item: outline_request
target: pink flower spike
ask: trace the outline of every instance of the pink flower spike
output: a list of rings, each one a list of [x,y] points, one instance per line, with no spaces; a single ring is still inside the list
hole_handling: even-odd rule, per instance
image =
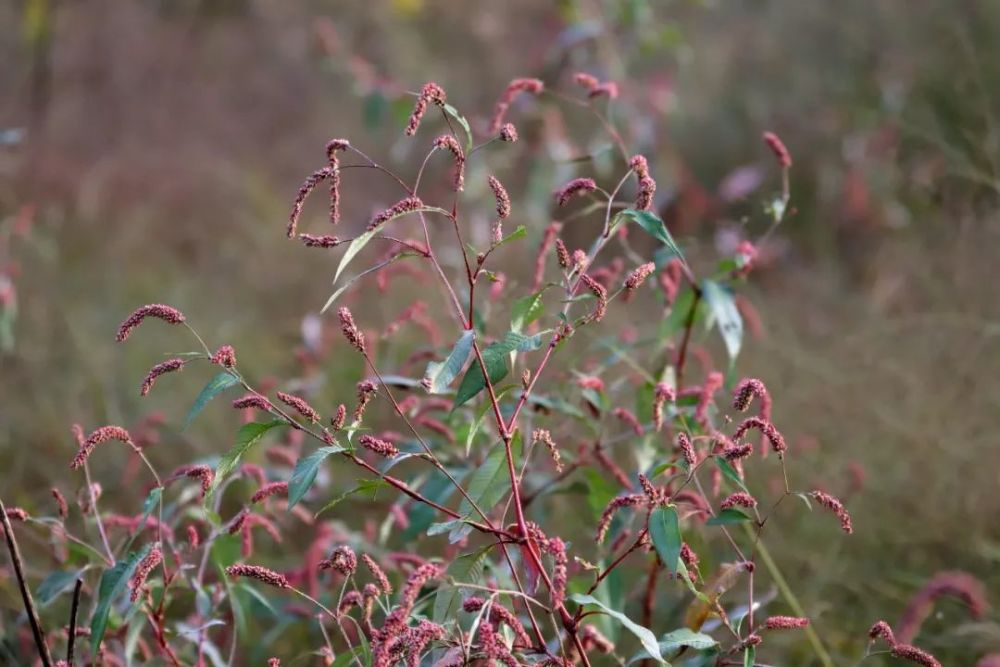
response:
[[[558,206],[564,206],[575,196],[595,191],[597,187],[595,181],[590,178],[577,178],[570,181],[559,190],[554,193],[555,198]]]
[[[181,370],[186,362],[182,359],[176,358],[163,362],[152,367],[143,381],[140,391],[140,396],[147,396],[156,379],[163,374]]]
[[[79,451],[71,463],[71,468],[74,469],[81,467],[91,454],[96,446],[110,440],[118,440],[129,446],[136,452],[140,451],[133,441],[128,431],[119,426],[109,425],[98,428],[93,432],[81,443]]]
[[[176,324],[183,323],[186,318],[180,311],[170,306],[159,304],[150,304],[141,307],[132,313],[120,326],[115,339],[119,342],[123,342],[127,340],[132,331],[147,317],[153,317],[164,321],[170,324]]]

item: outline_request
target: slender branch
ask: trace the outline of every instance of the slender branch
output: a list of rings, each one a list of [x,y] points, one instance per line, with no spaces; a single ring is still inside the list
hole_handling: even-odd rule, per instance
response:
[[[77,578],[74,589],[69,622],[69,633],[67,647],[66,662],[72,667],[74,658],[74,651],[78,610],[83,582],[83,578]]]
[[[34,638],[42,663],[46,667],[51,667],[53,663],[37,613],[34,605],[33,598],[26,582],[23,570],[23,562],[11,523],[8,517],[6,508],[0,498],[0,514],[8,548],[14,568],[17,581],[33,633]]]

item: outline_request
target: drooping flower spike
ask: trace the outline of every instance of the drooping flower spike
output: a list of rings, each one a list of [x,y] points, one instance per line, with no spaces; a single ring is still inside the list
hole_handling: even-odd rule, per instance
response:
[[[141,324],[144,319],[151,317],[159,319],[170,324],[179,324],[184,322],[186,318],[180,311],[170,306],[162,304],[150,304],[141,307],[133,312],[120,326],[115,339],[119,342],[123,342],[127,340],[132,331]]]

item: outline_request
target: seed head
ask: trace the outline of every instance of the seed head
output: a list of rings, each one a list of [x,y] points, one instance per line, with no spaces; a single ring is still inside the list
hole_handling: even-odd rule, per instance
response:
[[[522,93],[539,94],[544,90],[544,84],[541,80],[528,78],[518,78],[511,81],[497,102],[490,126],[490,134],[497,135],[504,123],[506,115],[513,101]]]
[[[253,393],[249,393],[238,399],[234,400],[232,404],[235,409],[256,409],[264,411],[269,411],[273,410],[273,406],[267,398],[259,394]]]
[[[570,199],[577,195],[591,192],[596,190],[597,186],[594,180],[590,178],[577,178],[570,181],[559,190],[554,193],[557,205],[561,207],[566,205]]]
[[[288,493],[288,482],[279,481],[275,481],[262,486],[255,492],[251,498],[250,503],[255,504],[267,498],[278,496],[287,497]]]
[[[60,518],[64,520],[68,517],[68,506],[65,497],[57,487],[52,487],[51,491],[52,495],[56,502]]]
[[[892,629],[885,620],[878,620],[871,628],[868,633],[870,638],[874,640],[880,637],[890,646],[894,646],[896,642]]]
[[[453,182],[453,186],[456,191],[463,191],[464,185],[465,155],[460,145],[453,135],[449,134],[445,134],[438,137],[434,142],[435,148],[446,150],[452,154],[455,164],[455,170]]]
[[[587,287],[597,299],[597,305],[590,318],[595,321],[600,322],[606,313],[607,307],[607,291],[605,287],[599,283],[588,274],[582,274],[581,279]]]
[[[625,289],[630,292],[635,290],[652,274],[655,269],[655,264],[651,262],[641,265],[632,271],[627,277],[624,283]]]
[[[601,83],[590,90],[588,94],[588,98],[593,99],[599,97],[605,96],[612,100],[617,98],[619,94],[619,88],[617,83],[612,81],[607,81]]]
[[[152,570],[161,563],[163,559],[163,555],[160,547],[155,546],[141,559],[128,583],[131,590],[130,599],[132,603],[136,602],[141,594],[142,587]]]
[[[91,433],[80,445],[79,451],[69,466],[73,469],[79,469],[89,457],[97,445],[112,440],[118,440],[131,447],[133,451],[140,452],[139,448],[135,444],[127,430],[119,426],[110,425],[100,427]]]
[[[314,424],[320,421],[320,414],[308,404],[305,400],[300,397],[280,391],[278,391],[277,396],[280,401],[292,408],[304,418]]]
[[[690,468],[696,464],[697,460],[695,452],[691,441],[685,432],[682,431],[678,433],[676,441],[677,447],[681,452],[684,459]]]
[[[519,137],[515,126],[511,123],[506,123],[501,126],[499,133],[499,137],[501,141],[512,143],[517,142]]]
[[[599,80],[591,74],[582,72],[574,73],[574,83],[589,91],[595,89],[599,84]]]
[[[444,90],[437,84],[433,82],[427,82],[422,88],[409,119],[407,127],[405,131],[406,136],[414,136],[426,111],[428,103],[433,103],[439,106],[443,107],[446,101],[446,95]]]
[[[762,403],[767,400],[769,396],[767,390],[762,381],[755,378],[744,378],[737,386],[734,392],[733,408],[741,412],[745,412],[748,408],[754,397],[760,397]]]
[[[545,445],[555,465],[557,472],[561,473],[563,469],[560,453],[556,444],[552,438],[550,431],[543,429],[534,429],[532,436],[532,442],[537,443],[541,442]]]
[[[151,389],[156,379],[163,374],[181,370],[186,362],[182,359],[178,358],[174,358],[158,364],[152,367],[143,381],[140,391],[140,396],[146,396]]]
[[[323,248],[331,248],[335,247],[341,243],[340,239],[336,236],[328,235],[315,235],[302,233],[297,236],[301,240],[306,247]]]
[[[340,198],[339,194],[340,178],[339,161],[337,157],[337,152],[345,150],[351,147],[347,139],[334,139],[327,143],[326,150],[328,161],[328,166],[331,171],[329,190],[330,200],[330,220],[331,224],[337,224],[340,218],[339,203]]]
[[[793,629],[804,628],[810,624],[809,618],[786,616],[773,616],[766,619],[764,623],[764,628],[768,630]]]
[[[365,565],[377,582],[377,584],[382,593],[388,595],[392,593],[393,589],[384,571],[373,558],[367,554],[362,554],[362,560]]]
[[[933,656],[929,653],[912,645],[899,643],[891,647],[891,656],[908,661],[926,667],[941,667],[941,663]]]
[[[186,318],[180,311],[170,306],[159,304],[150,304],[141,307],[133,312],[120,326],[115,339],[119,342],[124,342],[135,328],[147,317],[153,317],[164,321],[170,324],[178,324],[184,322]]]
[[[328,569],[333,569],[347,577],[351,576],[356,571],[357,565],[357,557],[353,549],[346,545],[341,545],[334,549],[329,558],[319,563],[319,569],[323,570]]]
[[[289,239],[295,238],[297,227],[304,205],[305,201],[314,189],[323,181],[333,177],[338,171],[329,167],[324,167],[312,173],[301,185],[294,200],[292,210],[289,216],[289,221],[286,230],[286,234]]]
[[[810,494],[818,503],[835,514],[840,521],[842,529],[847,535],[853,533],[852,519],[840,500],[829,494],[818,490]]]
[[[351,311],[346,307],[341,307],[338,311],[338,316],[340,320],[343,334],[350,344],[363,354],[366,354],[365,337],[355,323]]]
[[[399,454],[398,449],[390,442],[365,434],[360,437],[358,441],[364,447],[377,454],[386,458],[392,458]]]
[[[771,422],[759,417],[749,417],[743,421],[737,429],[733,436],[733,440],[737,441],[741,438],[751,429],[756,429],[760,430],[768,441],[775,452],[780,454],[785,452],[787,448],[784,438],[776,429]]]
[[[899,642],[908,643],[915,638],[924,621],[932,611],[935,603],[940,597],[954,597],[965,604],[974,620],[983,618],[988,610],[988,605],[983,585],[980,581],[968,573],[959,571],[944,571],[935,574],[909,602],[900,620],[896,626],[896,637]]]
[[[331,418],[331,428],[334,430],[338,430],[342,429],[345,423],[347,410],[345,404],[339,404],[335,416]]]
[[[234,347],[227,345],[223,345],[211,356],[210,363],[222,366],[226,368],[233,368],[236,364],[236,359]]]
[[[648,211],[652,209],[655,194],[657,186],[656,181],[651,177],[647,175],[640,178],[639,183],[638,191],[635,203],[635,208],[640,211]]]
[[[399,201],[391,207],[381,212],[374,216],[367,227],[367,231],[371,232],[376,230],[388,221],[394,218],[416,210],[422,207],[423,203],[419,198],[410,196]]]
[[[496,202],[496,208],[497,214],[500,220],[506,219],[511,214],[511,203],[510,198],[503,184],[494,176],[490,175],[488,178],[489,185],[494,194]]]
[[[235,564],[226,568],[227,575],[233,578],[242,577],[255,579],[269,585],[284,589],[291,588],[291,585],[285,576],[262,566],[243,564]]]
[[[782,169],[789,169],[792,165],[792,159],[788,150],[780,138],[774,132],[764,132],[762,136],[764,142],[774,155]]]

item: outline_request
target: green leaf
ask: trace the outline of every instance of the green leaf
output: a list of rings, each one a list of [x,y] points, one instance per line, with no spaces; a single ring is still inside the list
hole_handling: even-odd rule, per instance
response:
[[[720,456],[716,456],[714,459],[716,465],[727,479],[745,492],[749,492],[743,481],[733,466],[724,458]]]
[[[161,487],[154,487],[149,493],[144,501],[142,508],[142,521],[144,522],[154,509],[159,503],[162,496],[163,488]]]
[[[580,605],[593,604],[601,608],[603,612],[621,622],[624,627],[637,637],[648,655],[662,664],[669,667],[669,663],[663,660],[659,645],[654,634],[649,629],[634,622],[622,613],[608,607],[603,603],[590,595],[576,594],[570,596],[570,599]]]
[[[410,251],[403,251],[365,270],[346,281],[341,287],[334,291],[324,304],[320,310],[320,314],[325,313],[345,291],[351,287],[357,281],[372,273],[376,272],[397,261],[409,257],[422,256],[417,253]]]
[[[91,620],[91,655],[94,659],[105,634],[112,604],[115,598],[121,595],[140,560],[151,550],[153,544],[147,544],[139,550],[131,552],[123,559],[118,561],[113,567],[104,571],[101,577],[98,589],[97,604]]]
[[[190,409],[185,420],[182,430],[187,428],[192,422],[198,414],[202,411],[209,401],[226,390],[238,384],[240,380],[235,374],[227,371],[223,371],[218,374],[207,383],[197,397],[194,403]]]
[[[742,523],[751,520],[751,517],[739,510],[734,508],[728,508],[720,511],[716,516],[709,519],[704,524],[710,526],[726,525]]]
[[[444,362],[429,362],[424,379],[430,382],[429,393],[434,394],[445,393],[449,386],[461,371],[465,364],[471,352],[474,339],[474,330],[470,329],[464,331],[454,345],[449,355]]]
[[[667,229],[665,224],[661,218],[651,211],[640,211],[633,209],[627,209],[620,212],[618,215],[633,220],[649,234],[665,245],[673,255],[679,258],[683,261],[684,257],[682,252]]]
[[[343,255],[335,273],[333,284],[336,284],[343,271],[353,259],[368,243],[374,236],[384,229],[386,225],[397,218],[411,213],[430,212],[435,212],[450,216],[448,212],[442,209],[435,207],[418,207],[412,211],[408,211],[392,217],[384,223],[377,229],[363,232],[352,241]]]
[[[473,146],[473,138],[470,126],[466,118],[460,114],[456,108],[451,105],[446,103],[443,106],[444,111],[461,125],[466,135],[466,143],[465,152],[467,155]]]
[[[484,513],[488,513],[506,494],[510,489],[510,480],[507,464],[505,448],[502,444],[498,444],[483,463],[475,469],[467,484],[467,494]],[[449,536],[450,542],[455,543],[471,531],[471,527],[465,522],[454,528]],[[467,520],[476,511],[464,496],[457,511]],[[520,432],[518,432],[510,444],[515,462],[519,456],[521,447]]]
[[[493,247],[498,248],[510,242],[523,238],[527,235],[526,225],[519,225],[515,230],[505,237]]]
[[[544,307],[542,301],[542,292],[540,291],[530,295],[516,300],[513,305],[511,315],[511,329],[515,332],[520,332],[525,327],[537,320],[544,313]]]
[[[525,351],[537,349],[542,345],[541,333],[531,337],[512,331],[507,333],[503,340],[491,344],[481,351],[491,384],[495,385],[505,377],[509,371],[507,355],[514,351]],[[478,359],[474,359],[466,373],[458,389],[453,408],[457,408],[474,397],[486,387],[487,383]]]
[[[345,451],[346,447],[337,444],[320,448],[308,455],[299,459],[296,464],[289,482],[288,491],[288,510],[292,509],[305,495],[315,480],[320,465],[328,456]]]
[[[743,333],[743,322],[731,291],[715,281],[705,280],[702,284],[702,293],[709,310],[707,325],[709,329],[715,323],[722,337],[731,362],[736,358],[741,348]]]
[[[674,651],[682,647],[687,647],[699,650],[706,650],[714,647],[719,644],[715,639],[710,636],[703,633],[693,631],[687,628],[681,628],[666,634],[662,637],[659,644],[662,652]]]
[[[426,531],[436,518],[437,510],[424,503],[414,503],[408,515],[409,524],[403,532],[403,542],[408,542]],[[445,503],[455,491],[455,486],[444,472],[440,470],[433,470],[420,488],[421,494],[431,500],[439,504]],[[449,470],[450,474],[459,482],[464,476],[464,471]]]
[[[678,517],[675,506],[656,507],[650,514],[649,521],[649,531],[651,539],[661,560],[671,573],[675,573],[679,566],[679,559],[682,543]]]
[[[745,649],[744,656],[744,667],[753,667],[755,663],[755,646],[750,646]]]
[[[41,606],[46,605],[56,598],[61,593],[69,588],[83,572],[85,570],[63,571],[58,570],[49,574],[39,585],[35,593],[35,598]]]
[[[661,324],[659,333],[661,337],[668,338],[683,330],[690,315],[692,307],[696,308],[695,316],[691,323],[696,322],[703,310],[700,302],[695,306],[695,291],[688,287],[680,292],[672,304],[670,312]]]
[[[707,650],[715,647],[719,644],[715,639],[708,635],[685,628],[681,628],[664,635],[659,641],[660,653],[664,655],[674,652],[683,647],[687,647],[697,650]],[[645,651],[640,651],[629,660],[627,665],[650,658],[649,654]]]
[[[266,433],[272,429],[286,424],[284,420],[275,420],[268,422],[257,422],[246,424],[239,429],[234,447],[227,452],[221,459],[216,468],[212,485],[205,499],[205,505],[209,506],[211,498],[224,480],[237,466],[242,458]]]
[[[482,579],[486,561],[486,557],[491,547],[487,546],[477,551],[459,556],[449,566],[446,573],[446,578],[454,582],[463,583],[479,584]],[[455,617],[462,603],[461,588],[453,585],[448,587],[442,586],[437,589],[433,610],[433,620],[439,624]]]

